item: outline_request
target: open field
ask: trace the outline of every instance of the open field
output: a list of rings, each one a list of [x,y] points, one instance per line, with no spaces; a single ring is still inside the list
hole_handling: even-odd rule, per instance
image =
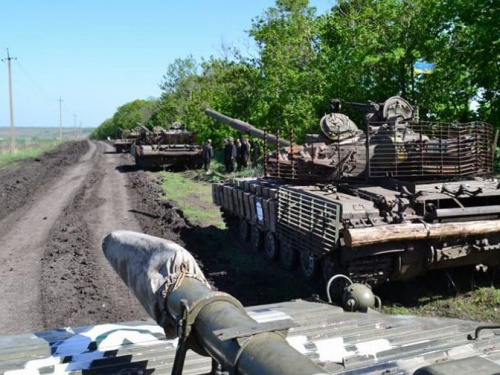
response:
[[[15,128],[15,152],[11,152],[10,127],[0,127],[0,164],[7,164],[17,160],[29,158],[35,158],[57,146],[60,142],[59,137],[59,128],[21,127]],[[87,137],[94,128],[82,128],[81,130],[73,128],[63,128],[63,140],[66,141],[82,139]]]
[[[15,130],[16,146],[20,149],[32,147],[41,141],[58,140],[60,135],[60,129],[57,127],[16,127]],[[78,128],[70,127],[72,128],[62,128],[63,136],[63,140],[74,140],[79,137],[86,138],[94,128],[82,128],[80,132]],[[10,127],[0,127],[0,153],[2,153],[10,150]]]

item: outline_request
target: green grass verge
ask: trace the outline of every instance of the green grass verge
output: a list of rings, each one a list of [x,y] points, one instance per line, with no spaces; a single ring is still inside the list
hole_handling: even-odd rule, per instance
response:
[[[421,298],[418,302],[418,306],[410,307],[400,306],[396,304],[383,307],[383,312],[390,314],[427,316],[435,316],[470,320],[486,322],[493,322],[498,323],[498,318],[500,310],[500,291],[494,287],[480,287],[478,289],[450,297],[439,298],[433,297],[427,297]]]
[[[41,140],[33,145],[29,147],[20,149],[10,153],[10,151],[0,154],[0,165],[4,165],[12,163],[20,160],[37,157],[53,149],[62,142],[58,140]]]
[[[206,182],[198,182],[194,179],[201,173],[194,171],[189,171],[184,173],[164,172],[157,173],[163,180],[162,186],[164,193],[163,197],[176,203],[190,221],[198,224],[213,225],[219,228],[226,227],[221,218],[220,211],[218,207],[212,204],[211,185]]]

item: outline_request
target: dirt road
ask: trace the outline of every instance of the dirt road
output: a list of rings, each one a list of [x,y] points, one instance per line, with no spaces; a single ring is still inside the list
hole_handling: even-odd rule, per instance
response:
[[[112,147],[105,143],[89,143],[85,145],[74,146],[75,150],[66,150],[66,154],[81,154],[79,160],[75,157],[64,167],[60,167],[62,155],[53,157],[55,163],[40,163],[37,168],[38,178],[32,178],[35,169],[21,166],[14,172],[11,167],[0,170],[2,199],[3,214],[0,220],[1,249],[0,254],[0,273],[2,282],[0,297],[0,334],[7,334],[41,330],[65,326],[92,324],[104,322],[135,320],[147,318],[143,310],[109,266],[102,253],[101,242],[105,235],[116,229],[141,230],[130,209],[126,186],[126,174],[122,172],[129,167],[130,161],[127,155],[115,154]],[[46,178],[57,165],[60,169],[53,176]]]

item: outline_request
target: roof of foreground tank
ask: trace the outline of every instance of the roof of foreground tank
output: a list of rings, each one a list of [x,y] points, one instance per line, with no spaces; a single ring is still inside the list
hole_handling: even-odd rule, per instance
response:
[[[416,369],[430,365],[456,364],[461,367],[471,365],[477,374],[481,374],[481,368],[493,369],[500,373],[500,336],[491,330],[484,330],[478,340],[471,340],[466,336],[473,333],[478,323],[467,321],[442,318],[424,318],[409,316],[393,316],[374,313],[346,313],[340,308],[321,303],[300,300],[248,308],[248,313],[258,322],[278,322],[289,318],[297,325],[288,332],[287,340],[293,347],[325,368],[329,373],[384,374],[412,374]],[[152,321],[98,325],[11,336],[0,337],[0,374],[90,374],[170,374],[175,354],[176,340],[166,340],[162,329]],[[189,351],[182,374],[205,374],[210,372],[211,360]],[[450,372],[444,368],[442,373],[459,373],[454,366]]]

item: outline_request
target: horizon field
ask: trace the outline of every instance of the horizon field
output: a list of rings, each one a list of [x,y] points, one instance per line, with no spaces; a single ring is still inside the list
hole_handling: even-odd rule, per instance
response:
[[[40,147],[41,144],[53,143],[51,141],[59,141],[60,130],[59,127],[19,127],[15,126],[16,149],[20,150]],[[79,133],[79,129],[74,127],[63,127],[63,140],[76,140],[88,137],[95,128],[85,127],[81,127],[81,134]],[[0,127],[0,155],[4,154],[10,151],[10,127]]]
[[[21,127],[15,126],[15,134],[16,140],[25,140],[48,139],[59,139],[60,129],[59,127]],[[74,138],[78,133],[79,129],[74,127],[62,127],[63,137]],[[7,141],[10,141],[10,127],[0,127],[0,143]],[[82,136],[87,136],[96,128],[90,127],[82,127],[81,132]]]

